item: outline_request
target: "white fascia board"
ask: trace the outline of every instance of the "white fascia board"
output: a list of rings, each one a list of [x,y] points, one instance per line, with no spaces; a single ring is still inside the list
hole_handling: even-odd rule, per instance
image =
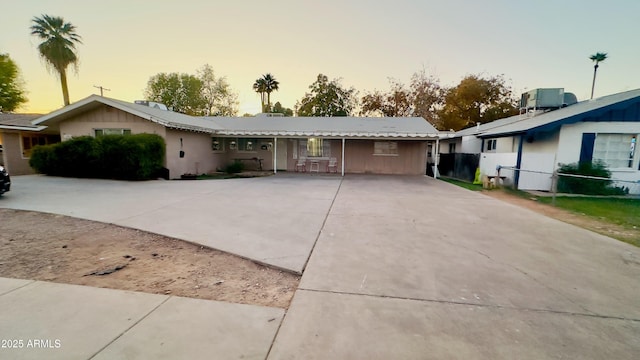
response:
[[[38,132],[43,130],[47,128],[47,126],[41,126],[33,127],[21,126],[1,125],[0,124],[0,129],[10,130],[27,131]]]

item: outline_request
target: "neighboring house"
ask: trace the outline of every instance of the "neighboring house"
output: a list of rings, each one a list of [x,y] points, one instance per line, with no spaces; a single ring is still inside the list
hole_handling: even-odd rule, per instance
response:
[[[480,154],[479,158],[481,173],[488,175],[495,175],[497,166],[512,166],[524,171],[501,170],[501,175],[507,176],[507,180],[523,190],[551,190],[551,174],[562,164],[598,160],[605,163],[615,179],[640,183],[640,152],[637,145],[640,134],[640,89],[638,89],[580,102],[555,110],[539,113],[528,113],[511,117],[457,132],[453,139],[443,140],[443,144],[453,143],[454,148],[460,146],[460,152]],[[631,187],[632,192],[640,192],[640,186]]]
[[[11,175],[17,175],[34,174],[33,170],[28,164],[31,151],[34,146],[59,142],[60,138],[58,134],[47,131],[45,126],[34,126],[31,121],[43,115],[39,114],[11,114],[0,113],[0,165],[5,166]]]
[[[248,166],[275,171],[279,170],[296,171],[296,165],[304,160],[307,171],[326,172],[328,164],[334,165],[331,169],[340,173],[360,173],[424,175],[426,171],[428,143],[436,141],[438,132],[424,118],[289,117],[270,116],[242,117],[195,117],[168,111],[156,106],[127,102],[94,95],[34,120],[34,126],[46,126],[48,131],[56,132],[64,140],[85,135],[152,133],[160,135],[166,142],[166,157],[165,164],[171,178],[178,178],[184,173],[209,173],[223,168],[235,160],[244,161]]]

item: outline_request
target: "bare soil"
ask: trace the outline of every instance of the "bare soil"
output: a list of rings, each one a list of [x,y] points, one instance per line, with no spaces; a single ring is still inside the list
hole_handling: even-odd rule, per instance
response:
[[[543,203],[537,202],[533,196],[529,199],[520,197],[498,189],[493,190],[483,190],[481,193],[515,205],[527,208],[531,210],[552,218],[590,230],[607,236],[612,237],[628,242],[637,241],[640,237],[640,228],[636,229],[629,229],[619,225],[599,220],[599,219],[582,214],[575,213]]]
[[[0,209],[0,277],[30,279],[179,296],[276,307],[287,308],[300,280],[299,276],[283,271],[263,266],[239,257],[176,239],[118,226],[52,214],[4,209]]]

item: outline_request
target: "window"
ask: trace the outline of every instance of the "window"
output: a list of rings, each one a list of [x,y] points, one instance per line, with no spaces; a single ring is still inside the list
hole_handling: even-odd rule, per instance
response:
[[[239,138],[238,141],[238,146],[237,150],[240,151],[250,152],[254,152],[256,151],[258,147],[258,143],[257,139],[249,138]]]
[[[34,134],[22,134],[22,154],[24,158],[29,158],[31,154],[32,149],[37,145],[45,145],[55,143],[60,141],[59,137],[50,135]]]
[[[212,138],[212,150],[215,151],[224,151],[224,138]]]
[[[456,145],[455,143],[450,143],[449,146],[449,153],[455,153]]]
[[[636,149],[637,135],[629,134],[597,134],[596,137],[594,146],[593,159],[604,162],[609,168],[631,168],[633,165],[634,156]]]
[[[497,139],[490,139],[488,140],[487,141],[487,151],[496,151]]]
[[[324,139],[320,138],[309,138],[307,139],[300,139],[298,142],[298,156],[303,158],[307,157],[328,158],[331,156],[331,140]]]
[[[102,136],[105,135],[130,135],[132,130],[128,129],[116,128],[106,128],[104,129],[95,129],[94,132],[96,137]]]
[[[398,143],[395,141],[375,141],[374,144],[374,155],[391,156],[398,156]]]
[[[308,157],[322,157],[324,156],[323,151],[323,139],[319,138],[309,138],[306,143],[307,150],[306,152]]]

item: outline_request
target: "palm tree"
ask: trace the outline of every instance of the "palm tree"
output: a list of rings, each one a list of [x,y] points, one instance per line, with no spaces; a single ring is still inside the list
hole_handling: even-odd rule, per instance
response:
[[[66,74],[66,70],[69,65],[74,65],[76,72],[79,59],[75,52],[76,48],[76,44],[82,44],[81,36],[76,33],[76,27],[70,23],[64,21],[63,17],[58,17],[46,15],[32,18],[33,24],[30,28],[31,34],[43,41],[38,45],[38,49],[40,56],[44,61],[49,71],[56,71],[60,78],[65,106],[70,104]]]
[[[264,81],[265,87],[265,91],[267,94],[267,105],[270,113],[271,110],[270,95],[271,91],[277,91],[279,88],[279,82],[269,73],[265,74],[262,78]]]
[[[599,66],[599,63],[604,61],[607,57],[607,53],[601,53],[599,52],[595,54],[590,56],[590,60],[595,61],[594,70],[593,80],[592,84],[591,99],[593,99],[594,93],[595,83],[597,70]]]
[[[260,94],[261,98],[261,110],[264,114],[265,110],[265,100],[266,88],[266,84],[263,78],[259,78],[254,82],[253,87],[254,91],[255,91]]]

